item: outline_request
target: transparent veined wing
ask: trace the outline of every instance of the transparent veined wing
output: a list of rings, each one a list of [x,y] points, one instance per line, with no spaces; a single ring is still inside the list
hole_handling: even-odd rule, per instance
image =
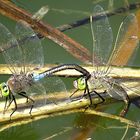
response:
[[[95,6],[93,13],[96,15],[100,14],[99,15],[99,19],[93,20],[91,28],[93,37],[93,65],[96,66],[102,65],[106,65],[108,61],[112,48],[112,44],[113,40],[112,30],[108,20],[108,17],[106,15],[104,10],[101,6],[97,5],[98,6]]]
[[[134,14],[129,14],[122,22],[119,28],[115,43],[114,48],[110,57],[109,63],[112,65],[121,66],[127,65],[129,63],[133,64],[134,57],[133,57],[138,45],[139,40],[138,39],[138,27],[137,20]]]
[[[140,97],[140,86],[139,81],[130,80],[126,81],[125,81],[122,79],[108,79],[108,82],[104,81],[106,82],[102,82],[102,84],[105,88],[106,89],[108,94],[113,98],[115,98],[115,99],[124,101],[128,100],[128,95],[131,96],[132,96],[131,98],[133,99],[133,95],[135,97],[137,97],[136,104],[138,106],[139,106],[139,102],[138,97]],[[135,101],[131,102],[135,104]]]
[[[34,19],[38,21],[40,20],[48,13],[49,9],[48,5],[46,5],[42,7],[31,17]]]
[[[120,84],[130,96],[135,96],[137,97],[133,99],[132,102],[134,104],[139,108],[140,108],[140,82],[138,81],[130,80],[125,82],[122,80]]]
[[[111,78],[105,80],[102,80],[101,85],[102,83],[102,85],[106,90],[109,95],[113,98],[119,100],[127,100],[127,96],[128,98],[127,93],[125,90],[120,84],[118,80]]]
[[[12,73],[18,73],[18,71],[17,66],[21,65],[21,59],[22,53],[20,48],[16,39],[10,31],[2,24],[0,24],[0,48],[3,54],[5,61],[8,65],[10,70],[11,70]]]
[[[21,92],[17,94],[18,93],[13,93],[16,99],[18,105],[17,105],[20,112],[21,110],[24,114],[24,111],[26,111],[28,106],[29,110],[30,113],[31,108],[32,104],[33,106],[31,113],[39,109],[45,105],[46,105],[46,92],[44,86],[43,87],[42,83],[38,82],[36,82],[30,86],[26,86],[24,89],[23,88]],[[21,82],[20,84],[22,84]]]
[[[108,94],[112,97],[118,100],[124,100],[125,101],[126,100],[128,96],[127,97],[127,93],[123,87],[118,83],[114,82],[115,83],[111,85],[113,86],[108,87]]]
[[[34,32],[32,28],[25,22],[23,21],[21,21],[17,23],[15,31],[15,35],[19,43],[19,45],[21,49],[22,55],[20,56],[22,61],[21,60],[21,65],[19,65],[23,68],[20,70],[24,73],[30,72],[43,66],[44,64],[44,59],[43,50],[40,39],[37,36]]]
[[[35,81],[35,83],[27,88],[26,91],[26,92],[30,98],[31,97],[35,102],[35,107],[42,106],[45,104],[53,104],[58,105],[63,102],[63,103],[67,103],[71,101],[69,99],[70,95],[68,95],[68,93],[66,89],[66,87],[64,83],[59,77],[52,75],[51,76],[42,78],[39,80]],[[41,76],[43,74],[42,72]]]
[[[95,87],[97,87],[97,90],[100,89],[104,90],[102,91],[106,90],[109,95],[113,98],[117,99],[118,100],[126,100],[127,98],[127,93],[123,87],[121,85],[119,80],[118,79],[108,78],[107,77],[103,79],[95,79],[94,76],[92,76],[89,81],[89,87],[90,89],[95,90],[94,86]]]
[[[39,81],[36,82],[31,86],[28,88],[26,88],[26,92],[29,97],[34,100],[34,107],[35,109],[39,107],[41,107],[45,105],[46,105],[47,98],[46,95],[46,91],[44,85]]]
[[[53,104],[59,105],[59,103],[63,102],[67,102],[71,101],[69,99],[70,95],[68,93],[66,89],[66,87],[63,81],[59,77],[55,76],[50,76],[52,77],[47,77],[44,79],[42,79],[44,87],[45,87],[46,91],[47,99],[47,103],[55,103]]]

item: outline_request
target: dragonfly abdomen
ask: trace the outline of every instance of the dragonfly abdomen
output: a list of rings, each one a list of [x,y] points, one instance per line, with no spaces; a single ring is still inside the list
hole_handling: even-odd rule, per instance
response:
[[[33,73],[32,77],[35,82],[40,80],[44,78],[46,75],[45,73],[37,74],[38,73]]]

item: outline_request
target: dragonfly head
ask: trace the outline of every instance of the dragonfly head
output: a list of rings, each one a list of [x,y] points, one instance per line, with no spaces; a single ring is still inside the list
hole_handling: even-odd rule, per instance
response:
[[[73,82],[74,87],[77,89],[81,90],[85,90],[86,88],[86,81],[85,77],[81,77],[79,78]]]
[[[3,97],[7,97],[9,94],[10,93],[9,88],[7,84],[3,82],[3,83],[0,84],[0,95]]]

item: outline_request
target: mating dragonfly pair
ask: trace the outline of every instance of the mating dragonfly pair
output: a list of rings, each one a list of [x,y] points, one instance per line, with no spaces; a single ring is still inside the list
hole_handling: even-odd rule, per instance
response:
[[[96,66],[96,70],[91,73],[79,66],[75,64],[66,64],[54,67],[44,72],[38,74],[34,72],[43,66],[44,61],[43,50],[39,39],[29,25],[23,21],[17,24],[16,29],[15,35],[12,35],[8,29],[4,25],[0,24],[0,48],[3,53],[5,60],[9,67],[9,70],[13,73],[6,83],[0,83],[1,95],[6,98],[4,113],[13,101],[16,106],[10,116],[10,118],[17,109],[16,94],[26,98],[27,102],[31,101],[30,115],[34,106],[41,106],[51,101],[55,103],[62,100],[58,100],[52,92],[50,100],[47,97],[47,91],[45,90],[51,91],[59,89],[64,91],[66,91],[62,93],[67,93],[63,82],[59,79],[55,79],[51,82],[54,77],[50,77],[56,72],[61,71],[67,69],[74,69],[82,73],[82,76],[75,81],[74,82],[74,87],[78,90],[83,90],[85,95],[88,95],[90,100],[90,104],[94,104],[90,93],[92,91],[96,94],[102,99],[101,104],[105,99],[96,91],[101,88],[112,97],[119,100],[124,100],[125,104],[124,108],[119,115],[123,116],[127,113],[130,103],[127,93],[128,88],[117,81],[108,75],[111,71],[111,66],[116,58],[121,61],[116,54],[117,54],[117,48],[120,44],[125,35],[127,30],[130,25],[135,29],[127,38],[127,39],[132,41],[138,43],[138,33],[137,35],[138,28],[137,21],[135,15],[131,14],[127,16],[120,26],[114,48],[112,47],[113,39],[112,30],[107,17],[102,7],[97,5],[94,9],[94,14],[100,13],[100,19],[94,21],[91,25],[92,34],[93,38],[93,66]],[[65,94],[63,96],[66,101],[70,101],[69,96]],[[106,66],[102,69],[98,68],[101,66]],[[9,99],[9,105],[6,104]],[[48,83],[47,79],[51,80]],[[75,91],[71,96],[76,93]]]

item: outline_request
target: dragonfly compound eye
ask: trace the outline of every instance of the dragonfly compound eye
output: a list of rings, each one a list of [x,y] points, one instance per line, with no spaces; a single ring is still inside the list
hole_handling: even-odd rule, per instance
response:
[[[0,86],[0,88],[2,96],[7,97],[9,94],[9,89],[6,83],[1,83]]]
[[[86,82],[85,78],[82,77],[78,79],[77,82],[77,86],[79,90],[83,90],[86,89]]]

